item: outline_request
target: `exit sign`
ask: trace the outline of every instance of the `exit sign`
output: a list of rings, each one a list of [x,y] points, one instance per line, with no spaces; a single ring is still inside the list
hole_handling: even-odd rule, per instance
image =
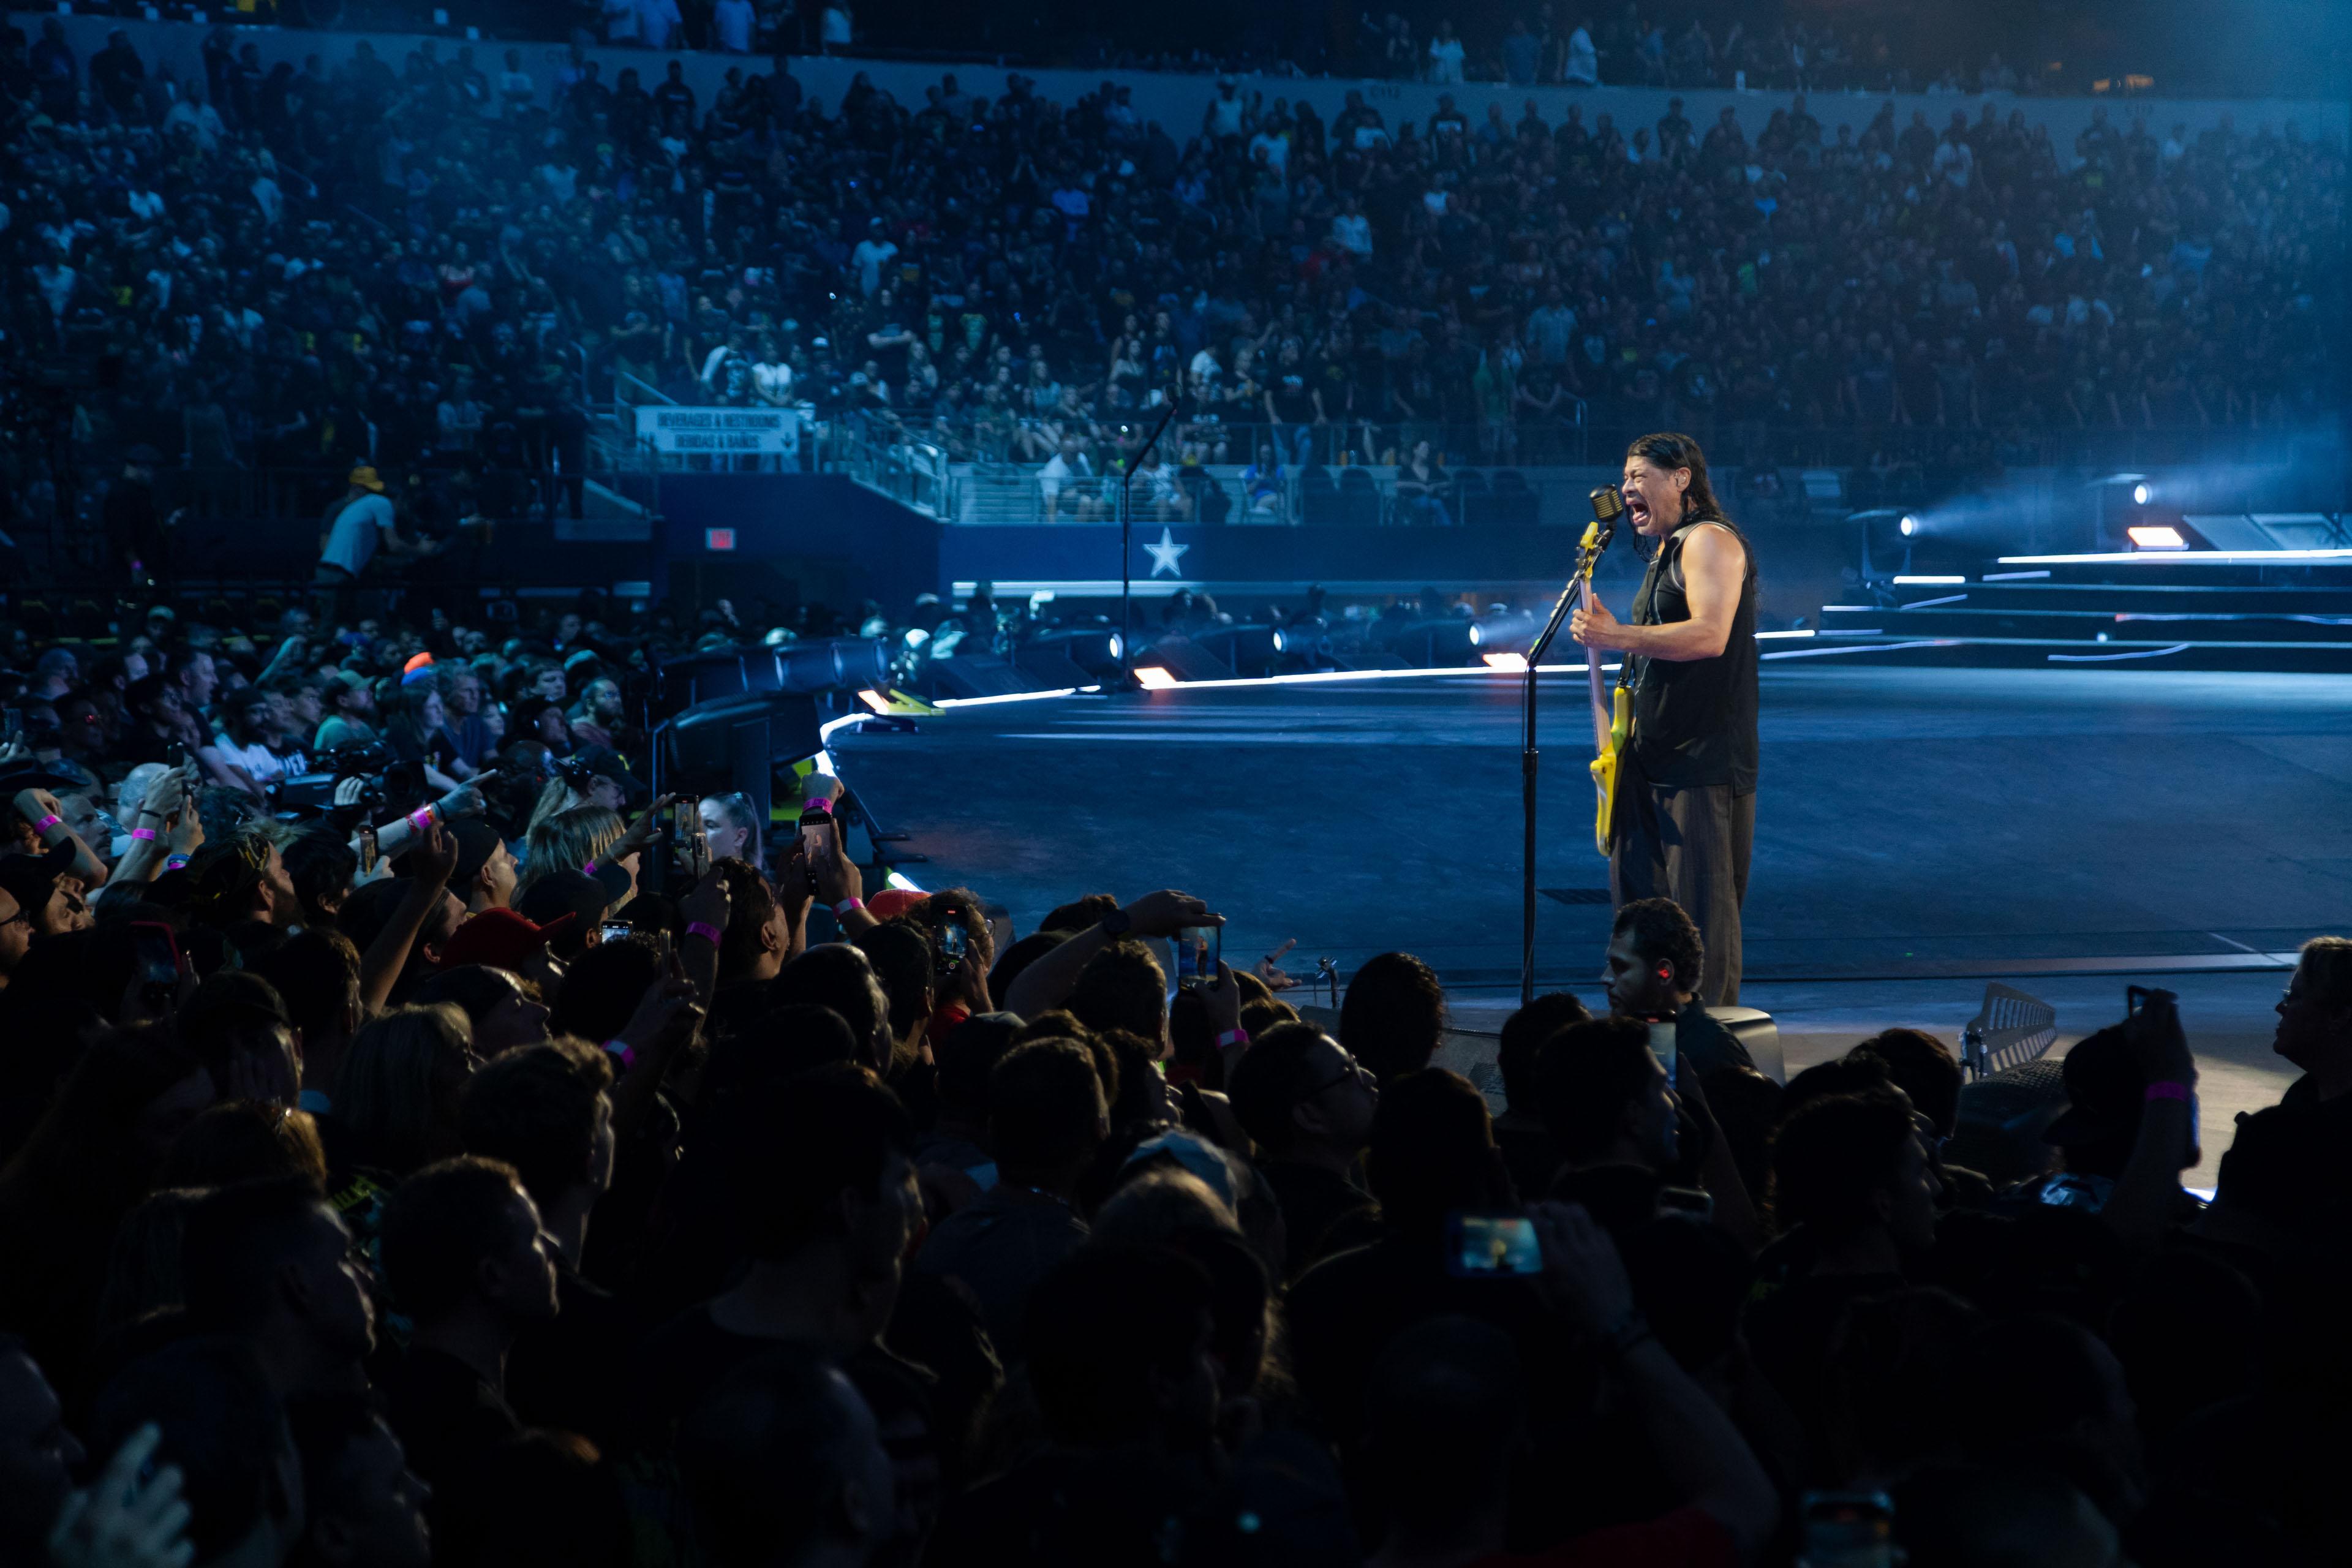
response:
[[[736,547],[736,531],[731,528],[709,528],[705,530],[705,545],[709,552],[733,552]]]

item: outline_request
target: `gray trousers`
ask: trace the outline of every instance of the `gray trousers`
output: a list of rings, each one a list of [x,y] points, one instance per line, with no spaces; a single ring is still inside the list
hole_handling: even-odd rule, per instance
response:
[[[1671,787],[1653,785],[1641,776],[1629,753],[1622,761],[1612,822],[1611,889],[1614,906],[1644,898],[1664,897],[1679,904],[1698,927],[1705,951],[1696,999],[1706,1006],[1738,1005],[1742,969],[1741,916],[1753,844],[1755,794],[1735,795],[1729,785]]]

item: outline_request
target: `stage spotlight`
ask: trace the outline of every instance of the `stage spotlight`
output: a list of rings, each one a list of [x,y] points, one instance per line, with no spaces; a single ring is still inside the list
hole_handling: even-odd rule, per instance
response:
[[[1482,652],[1522,650],[1530,646],[1540,626],[1536,616],[1523,611],[1502,610],[1472,623],[1468,634],[1470,647]]]
[[[1900,534],[1905,538],[1915,537],[1919,531],[1920,525],[1917,518],[1911,515],[1904,515],[1900,520],[1898,525]]]
[[[2132,490],[2132,500],[2135,504],[2144,506],[2149,503],[2152,494],[2151,488],[2145,481],[2135,485]]]
[[[1103,674],[1118,668],[1124,651],[1123,638],[1117,630],[1107,627],[1083,626],[1049,630],[1028,637],[1024,646],[1024,652],[1059,653],[1088,674]]]
[[[2188,548],[2188,541],[2178,528],[2168,525],[2137,525],[2126,528],[2126,533],[2136,550],[2181,550]]]

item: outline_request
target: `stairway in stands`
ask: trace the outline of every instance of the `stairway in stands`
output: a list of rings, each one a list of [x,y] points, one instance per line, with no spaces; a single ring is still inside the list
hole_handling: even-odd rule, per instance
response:
[[[1812,647],[1834,643],[1878,649],[1874,660],[1976,666],[2133,665],[2188,669],[2352,672],[2352,547],[2294,550],[2161,550],[2002,558],[1976,572],[1892,577],[1874,584],[1854,602],[1825,605]]]

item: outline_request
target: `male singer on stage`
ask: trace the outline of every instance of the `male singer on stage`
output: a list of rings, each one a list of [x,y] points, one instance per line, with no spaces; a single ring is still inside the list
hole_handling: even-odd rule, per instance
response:
[[[1704,454],[1687,435],[1656,433],[1633,442],[1626,456],[1622,489],[1628,520],[1655,549],[1625,624],[1596,598],[1571,616],[1570,635],[1590,650],[1624,654],[1620,681],[1633,689],[1632,736],[1620,761],[1612,821],[1611,877],[1613,902],[1664,896],[1680,904],[1700,929],[1705,956],[1695,998],[1704,1005],[1737,1004],[1742,966],[1740,920],[1752,847],[1759,761],[1756,566],[1748,542],[1723,513],[1709,486]]]

